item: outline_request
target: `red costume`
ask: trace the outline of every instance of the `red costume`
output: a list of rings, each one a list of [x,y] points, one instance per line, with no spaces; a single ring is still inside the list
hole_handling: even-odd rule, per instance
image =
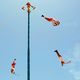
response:
[[[49,18],[45,17],[46,20],[50,22],[54,19],[53,18]]]
[[[52,22],[53,26],[57,26],[61,23],[60,22],[52,18],[45,17],[44,15],[41,16],[47,20],[47,21]]]
[[[11,73],[14,74],[15,74],[15,69],[16,61],[15,63],[16,59],[14,59],[13,63],[11,65]]]
[[[15,68],[16,62],[15,64],[15,60],[14,62],[13,60],[12,67]]]

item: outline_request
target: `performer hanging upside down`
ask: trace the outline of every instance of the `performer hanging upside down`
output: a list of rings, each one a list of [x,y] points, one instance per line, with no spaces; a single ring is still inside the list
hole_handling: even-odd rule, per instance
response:
[[[14,74],[15,74],[15,70],[16,60],[15,58],[11,65],[11,73]]]
[[[65,64],[71,63],[71,61],[65,62],[62,57],[59,53],[58,50],[53,51],[56,52],[56,53],[58,57],[61,62],[62,66]]]
[[[47,20],[47,21],[52,22],[53,26],[57,26],[61,23],[60,22],[52,18],[45,17],[44,15],[40,16],[42,17]]]

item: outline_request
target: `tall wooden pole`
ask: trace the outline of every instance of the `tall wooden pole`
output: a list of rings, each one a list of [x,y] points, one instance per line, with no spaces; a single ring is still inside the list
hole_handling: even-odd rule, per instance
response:
[[[28,11],[27,10],[28,14],[28,44],[27,57],[27,80],[30,80],[30,10],[31,4],[29,2],[25,5],[27,5]]]
[[[31,2],[29,2],[25,5],[27,6],[28,18],[28,38],[27,36],[28,40],[27,44],[28,42],[27,51],[27,80],[30,80],[30,13],[31,11],[30,10],[31,6],[34,10],[36,8],[29,3]],[[25,10],[25,7],[23,5],[22,9]]]
[[[28,11],[28,44],[27,57],[27,80],[30,80],[30,13]]]

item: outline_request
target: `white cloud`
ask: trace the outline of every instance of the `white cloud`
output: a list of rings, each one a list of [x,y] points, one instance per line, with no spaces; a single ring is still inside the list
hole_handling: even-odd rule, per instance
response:
[[[79,67],[80,61],[80,43],[78,43],[74,46],[73,50],[73,54],[72,52],[73,58],[72,57],[73,63],[71,63],[75,66],[71,66],[69,70],[69,71],[73,76],[75,80],[80,80],[80,65]]]
[[[74,70],[75,69],[69,71],[73,76],[75,79],[76,80],[80,80],[80,71]]]
[[[76,44],[73,51],[73,56],[76,61],[80,61],[80,44]]]

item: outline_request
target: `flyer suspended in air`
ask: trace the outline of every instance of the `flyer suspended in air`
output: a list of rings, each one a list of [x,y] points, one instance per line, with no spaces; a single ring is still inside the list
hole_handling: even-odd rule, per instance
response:
[[[15,74],[15,70],[16,60],[15,58],[11,64],[11,74]]]
[[[29,2],[24,6],[23,5],[22,10],[25,10],[27,8],[29,10],[27,10],[30,14],[31,11],[31,7],[33,11],[36,7],[31,5],[31,3]]]
[[[61,23],[59,21],[54,19],[54,18],[45,17],[44,15],[40,16],[42,17],[47,20],[47,21],[52,22],[53,26],[57,26]]]
[[[53,51],[56,52],[57,55],[60,61],[62,66],[65,64],[71,63],[71,61],[65,62],[62,57],[58,51],[58,50]]]

